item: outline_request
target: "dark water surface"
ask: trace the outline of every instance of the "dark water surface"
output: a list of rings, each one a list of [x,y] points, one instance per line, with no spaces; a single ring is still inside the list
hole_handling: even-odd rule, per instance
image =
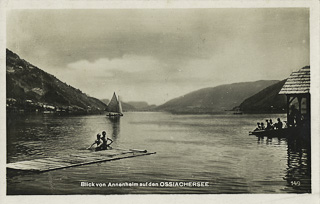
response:
[[[57,116],[50,114],[7,116],[7,163],[69,154],[77,152],[86,152],[85,148],[93,142],[97,133],[106,130],[109,137],[114,140],[113,147],[129,149],[134,148],[157,152],[157,154],[82,166],[41,173],[7,172],[7,194],[183,194],[188,193],[195,194],[202,193],[207,194],[230,193],[311,193],[310,172],[310,149],[303,142],[274,138],[270,140],[264,139],[259,141],[255,136],[249,136],[248,132],[252,130],[257,122],[272,118],[275,122],[277,117],[285,119],[285,115],[174,115],[166,113],[127,113],[119,120],[111,120],[103,115],[83,116]],[[84,187],[79,184],[83,182],[106,183],[139,183],[151,182],[159,186],[149,187],[140,186],[136,187]],[[163,182],[208,182],[208,186],[200,187],[162,187]]]

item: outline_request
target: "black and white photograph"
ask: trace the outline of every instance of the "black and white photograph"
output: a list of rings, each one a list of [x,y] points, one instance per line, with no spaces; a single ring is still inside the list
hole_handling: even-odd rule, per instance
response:
[[[229,7],[175,7],[171,6],[149,7],[127,7],[25,8],[21,7],[4,9],[4,66],[1,70],[3,95],[3,105],[2,131],[4,170],[4,196],[10,198],[25,196],[52,196],[103,195],[106,201],[113,196],[134,195],[138,196],[153,195],[163,196],[170,195],[185,196],[212,195],[284,195],[305,196],[309,203],[319,203],[319,182],[319,75],[319,60],[313,58],[316,53],[313,48],[319,36],[312,37],[314,9],[310,6],[278,6],[239,7],[230,5]]]

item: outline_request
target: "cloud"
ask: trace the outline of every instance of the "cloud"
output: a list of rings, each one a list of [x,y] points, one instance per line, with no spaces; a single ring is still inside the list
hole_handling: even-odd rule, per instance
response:
[[[12,10],[7,13],[7,47],[31,63],[89,94],[99,98],[104,98],[116,90],[129,100],[141,99],[158,104],[173,97],[201,88],[223,84],[244,81],[251,81],[263,79],[284,79],[293,71],[309,64],[309,43],[309,10],[304,8],[278,8],[252,9],[248,8],[235,9],[226,8],[222,9],[118,9],[96,10]]]
[[[157,60],[150,56],[125,55],[121,58],[111,59],[106,58],[102,58],[92,62],[86,60],[82,60],[71,63],[66,66],[76,72],[87,71],[97,73],[97,76],[112,77],[116,72],[133,73],[150,71],[155,70],[161,68],[161,66]]]

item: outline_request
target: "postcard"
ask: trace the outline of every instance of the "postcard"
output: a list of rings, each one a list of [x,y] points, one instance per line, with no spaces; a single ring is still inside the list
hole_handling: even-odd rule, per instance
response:
[[[159,202],[185,202],[258,203],[319,203],[319,46],[319,1],[290,1],[286,2],[266,1],[119,1],[63,1],[53,2],[27,1],[1,1],[2,52],[1,59],[2,96],[1,129],[2,141],[1,172],[4,176],[1,182],[1,199],[6,203],[55,202]]]

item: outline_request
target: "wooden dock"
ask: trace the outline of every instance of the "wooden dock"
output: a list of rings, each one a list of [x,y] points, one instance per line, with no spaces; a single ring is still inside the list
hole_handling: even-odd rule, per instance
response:
[[[72,167],[86,165],[96,163],[109,161],[140,156],[151,155],[149,154],[154,154],[157,152],[149,152],[146,150],[138,150],[130,149],[132,150],[115,149],[108,150],[93,152],[84,153],[76,154],[72,154],[60,157],[44,158],[40,159],[36,159],[28,161],[24,161],[12,163],[7,164],[7,169],[19,170],[22,171],[43,172]]]

